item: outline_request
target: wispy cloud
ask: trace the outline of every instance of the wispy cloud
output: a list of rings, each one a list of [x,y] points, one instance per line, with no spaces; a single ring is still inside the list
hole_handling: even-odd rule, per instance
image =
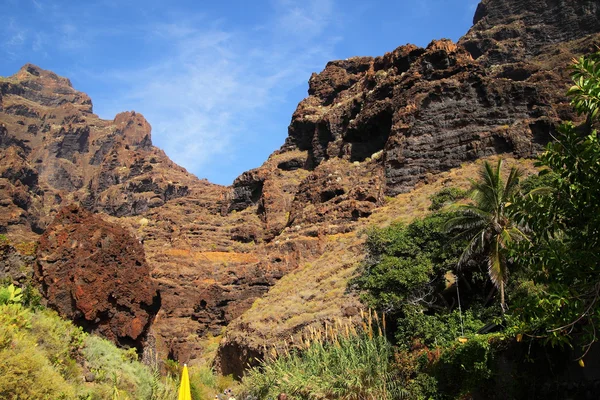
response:
[[[0,28],[2,52],[18,59],[29,58],[33,53],[39,59],[65,59],[66,70],[56,71],[74,80],[104,89],[92,94],[96,111],[102,118],[113,118],[116,113],[127,109],[141,112],[153,126],[153,141],[175,161],[201,177],[210,166],[224,160],[236,163],[247,156],[249,142],[261,140],[265,126],[272,124],[272,111],[288,100],[289,92],[306,83],[311,72],[321,70],[327,61],[334,58],[334,48],[340,39],[337,35],[341,10],[337,9],[335,0],[266,0],[255,19],[245,19],[239,24],[235,15],[219,14],[209,7],[194,11],[165,5],[157,0],[119,2],[115,0],[104,0],[95,4],[78,3],[66,8],[55,0],[30,0],[22,5],[29,7],[28,15],[22,13]],[[278,145],[283,142],[286,127],[282,125]]]
[[[177,22],[163,22],[144,27],[154,41],[165,41],[169,43],[167,52],[144,69],[119,69],[108,72],[101,77],[107,80],[119,80],[125,89],[114,98],[113,105],[100,111],[106,118],[128,105],[143,113],[153,126],[153,139],[156,145],[164,149],[173,160],[201,176],[205,167],[217,159],[229,158],[233,161],[244,154],[243,138],[248,135],[261,135],[251,123],[273,103],[281,100],[289,88],[306,82],[311,72],[323,67],[325,60],[331,58],[336,38],[322,37],[330,22],[334,7],[332,0],[307,2],[280,0],[273,3],[273,12],[267,20],[246,29],[263,31],[259,38],[252,36],[245,30],[224,29],[220,24],[205,20],[201,24],[191,17],[189,21],[179,18]]]
[[[28,34],[28,30],[25,28],[19,27],[15,19],[11,17],[8,19],[8,23],[4,27],[3,32],[4,40],[0,42],[2,49],[6,52],[9,57],[16,57],[26,43]]]

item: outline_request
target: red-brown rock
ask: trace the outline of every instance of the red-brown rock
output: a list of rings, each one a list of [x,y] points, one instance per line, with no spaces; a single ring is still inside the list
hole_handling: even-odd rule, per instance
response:
[[[62,209],[40,239],[37,255],[38,259],[37,275],[49,306],[89,331],[98,333],[120,344],[140,346],[147,329],[160,306],[160,299],[155,282],[151,279],[142,244],[121,227],[104,221],[100,217],[73,205]]]
[[[292,118],[286,143],[261,166],[243,174],[228,188],[200,180],[169,160],[165,153],[151,145],[151,126],[139,113],[126,112],[106,121],[93,114],[90,97],[72,88],[69,80],[29,64],[9,78],[0,78],[0,232],[33,240],[47,227],[62,206],[74,202],[127,229],[136,250],[142,240],[150,272],[161,293],[162,306],[152,326],[159,358],[172,357],[184,361],[202,356],[202,336],[219,334],[228,326],[227,344],[223,349],[222,371],[244,371],[244,358],[235,354],[261,355],[259,342],[246,339],[259,332],[264,343],[297,330],[291,310],[287,330],[272,329],[278,323],[276,301],[260,306],[272,325],[252,327],[253,301],[276,290],[281,277],[312,263],[347,270],[360,258],[360,243],[353,243],[354,251],[349,254],[344,239],[364,227],[368,216],[385,203],[385,196],[406,192],[448,170],[481,157],[497,154],[527,157],[542,149],[559,120],[575,118],[564,95],[569,78],[565,68],[573,57],[593,50],[600,41],[599,9],[597,0],[484,0],[478,9],[474,27],[457,44],[447,40],[435,40],[426,48],[406,44],[380,57],[361,57],[329,62],[323,71],[310,77],[308,97],[300,103]],[[115,339],[136,335],[152,317],[138,317],[137,309],[152,302],[148,294],[130,299],[132,313],[114,306],[100,288],[95,297],[72,284],[43,276],[46,294],[68,315]],[[82,216],[73,223],[56,224],[41,240],[52,244],[44,255],[58,258],[53,265],[70,265],[82,278],[80,251],[93,251],[76,236],[94,238],[95,228],[82,225],[91,217],[99,224],[98,216]],[[89,282],[118,279],[121,255],[98,255],[100,263],[118,276],[107,275],[104,268],[94,267]],[[344,316],[344,312],[331,306],[327,312],[315,312],[302,323],[319,324],[328,316]],[[306,309],[320,310],[319,297],[299,296]],[[330,293],[326,275],[321,277],[320,294]],[[320,286],[309,281],[314,278],[307,273],[301,277],[306,286]],[[331,303],[355,305],[356,299]],[[297,288],[280,291],[281,299]],[[40,264],[51,269],[53,263],[42,260]],[[336,295],[345,296],[340,284]],[[334,251],[337,260],[326,259]],[[83,301],[69,305],[72,298]]]

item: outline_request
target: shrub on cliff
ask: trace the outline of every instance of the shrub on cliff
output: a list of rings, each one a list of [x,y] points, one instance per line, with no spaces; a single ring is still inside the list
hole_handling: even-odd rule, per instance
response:
[[[365,245],[366,257],[359,271],[359,275],[352,281],[353,285],[362,291],[361,297],[368,305],[384,312],[390,313],[400,312],[405,304],[411,304],[427,308],[438,300],[437,293],[444,289],[445,274],[454,268],[460,254],[461,243],[451,243],[444,229],[444,225],[448,218],[449,214],[435,214],[422,219],[415,220],[408,225],[394,224],[385,228],[373,227],[366,231],[367,237]]]
[[[0,288],[9,293],[13,293],[12,301],[6,304],[0,305],[0,399],[102,399],[118,393],[131,399],[151,399],[156,400],[172,398],[175,393],[175,383],[157,376],[145,366],[131,358],[129,353],[98,337],[84,333],[82,329],[59,317],[56,312],[45,309],[34,310],[21,304],[22,298],[17,297],[15,289]],[[94,382],[83,384],[84,375]]]

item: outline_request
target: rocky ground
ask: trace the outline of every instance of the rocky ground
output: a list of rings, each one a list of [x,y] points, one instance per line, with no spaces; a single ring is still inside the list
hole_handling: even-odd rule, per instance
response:
[[[573,56],[593,51],[600,42],[600,7],[595,0],[560,2],[549,0],[484,0],[477,9],[473,28],[457,43],[438,39],[425,48],[406,44],[380,57],[359,57],[333,62],[309,79],[309,96],[299,104],[292,118],[286,143],[258,168],[244,173],[228,188],[195,178],[152,145],[150,124],[137,112],[123,112],[110,121],[95,116],[89,96],[73,89],[68,79],[28,64],[13,76],[0,79],[0,229],[13,243],[39,242],[37,276],[50,305],[86,326],[120,342],[155,348],[160,357],[171,357],[183,362],[201,358],[203,338],[227,330],[217,362],[223,372],[238,374],[253,357],[260,357],[266,344],[286,339],[311,325],[357,315],[360,303],[345,287],[361,255],[359,231],[367,225],[426,211],[427,203],[419,193],[425,184],[448,185],[459,175],[454,169],[497,153],[520,158],[532,157],[549,141],[558,121],[575,118],[564,95],[568,80],[567,66]],[[6,250],[0,270],[15,271],[13,250]],[[107,297],[114,275],[123,287],[116,300]],[[104,277],[101,283],[95,278],[105,266]],[[70,211],[79,217],[64,221]],[[121,254],[125,242],[130,253]]]

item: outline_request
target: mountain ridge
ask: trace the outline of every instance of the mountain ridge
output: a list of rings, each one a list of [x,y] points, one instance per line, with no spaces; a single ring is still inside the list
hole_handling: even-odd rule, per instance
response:
[[[94,116],[90,97],[74,90],[68,80],[28,63],[12,77],[0,79],[0,178],[1,232],[17,241],[37,241],[63,206],[77,203],[107,221],[123,226],[143,247],[151,278],[161,294],[161,305],[148,330],[143,333],[145,349],[184,362],[201,358],[204,337],[226,331],[217,362],[222,372],[240,375],[249,361],[264,354],[261,346],[247,337],[259,331],[263,341],[274,342],[317,323],[358,314],[360,305],[355,295],[345,291],[344,283],[360,260],[360,243],[355,232],[402,209],[395,206],[383,217],[390,198],[410,198],[411,191],[425,184],[451,185],[453,171],[476,160],[500,154],[523,158],[539,153],[560,120],[576,119],[564,94],[568,78],[565,68],[572,57],[590,51],[600,43],[600,9],[595,1],[546,1],[542,13],[534,13],[539,2],[528,0],[486,0],[477,9],[474,27],[456,43],[446,39],[433,41],[425,48],[407,44],[379,57],[360,57],[329,62],[321,73],[310,76],[308,97],[301,101],[293,115],[285,143],[259,167],[241,174],[228,188],[192,176],[152,145],[150,124],[137,112],[120,113],[111,121]],[[298,316],[283,333],[269,308],[284,304],[269,301],[268,291],[291,271],[310,271],[310,264],[328,263],[333,269],[320,279],[335,288],[336,301],[325,304],[322,296],[302,295],[298,301],[312,310],[309,317]],[[422,201],[415,215],[427,210]],[[291,303],[286,313],[291,316],[295,310]],[[260,297],[262,305],[251,306]],[[261,311],[264,317],[251,315]]]

